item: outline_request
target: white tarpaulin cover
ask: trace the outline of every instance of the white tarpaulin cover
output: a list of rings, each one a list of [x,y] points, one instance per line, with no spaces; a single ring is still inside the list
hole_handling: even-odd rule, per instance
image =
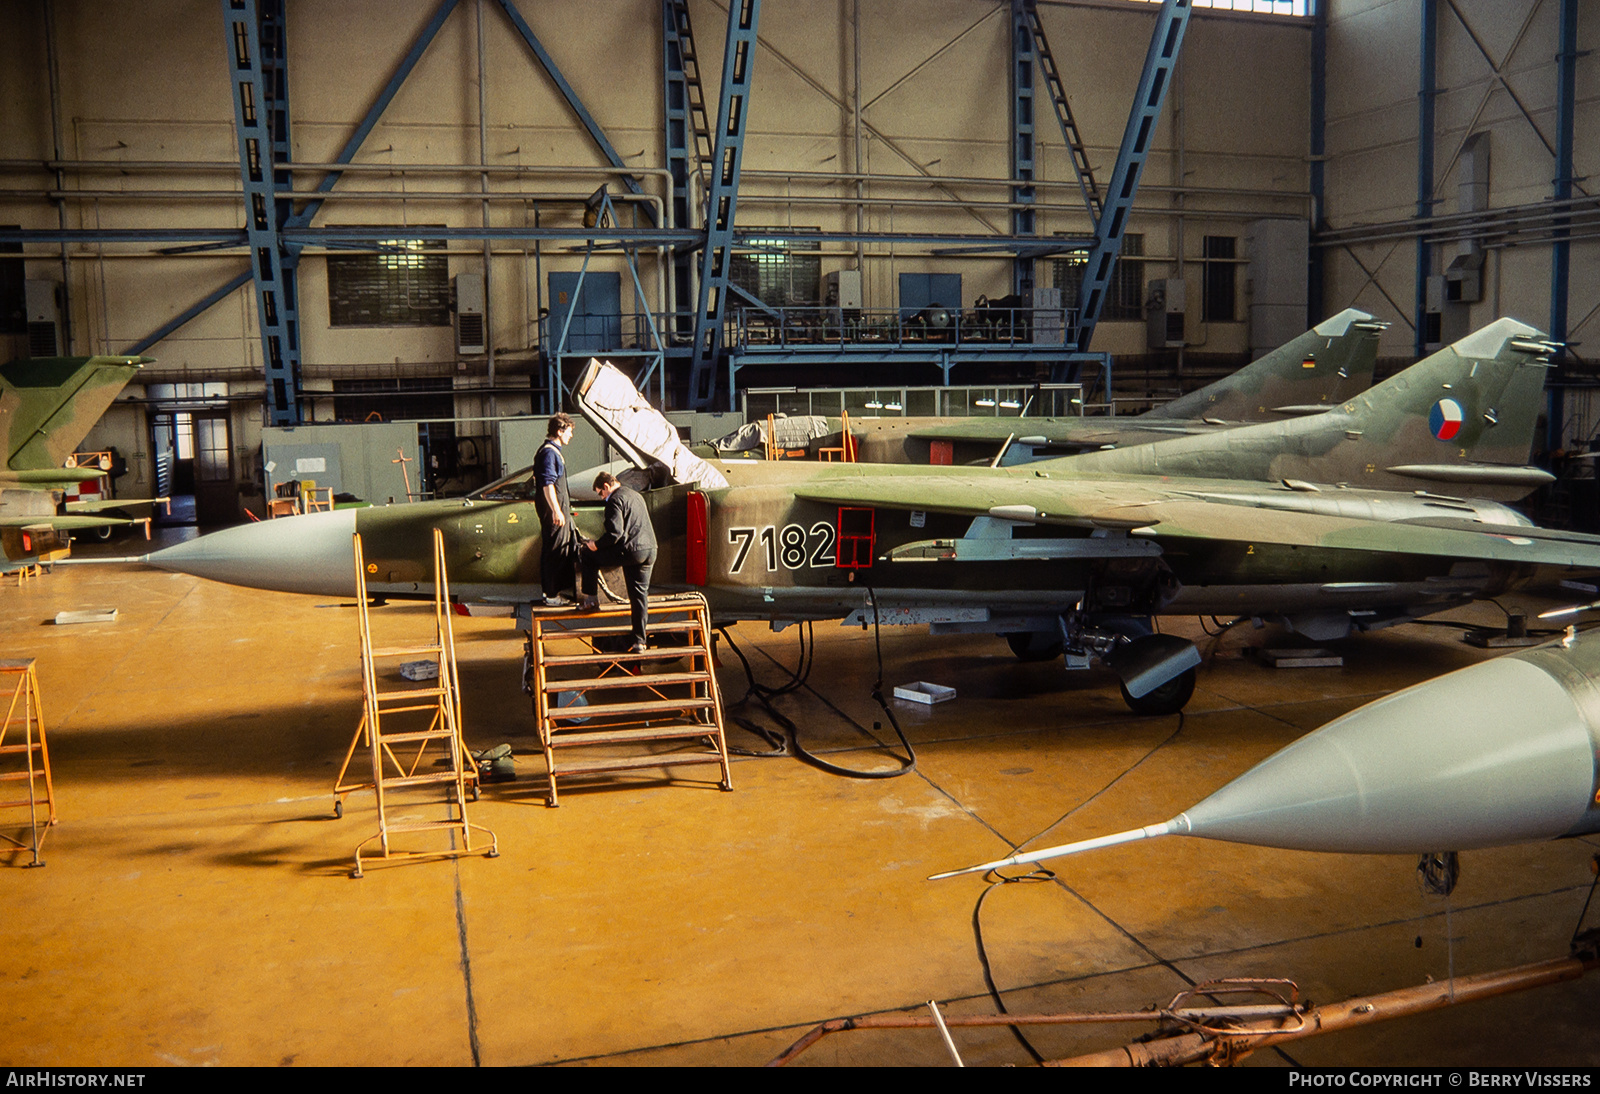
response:
[[[656,459],[667,467],[673,481],[707,490],[724,488],[729,485],[724,476],[708,463],[692,454],[682,443],[674,426],[640,394],[627,376],[608,362],[591,359],[586,373],[577,386],[574,396],[581,413],[606,435],[617,434],[640,453]]]

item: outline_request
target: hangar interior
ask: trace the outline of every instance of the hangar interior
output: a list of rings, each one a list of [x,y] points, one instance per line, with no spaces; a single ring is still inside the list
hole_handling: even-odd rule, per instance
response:
[[[1527,502],[1542,525],[1597,530],[1595,365],[1584,336],[1600,322],[1594,7],[1580,0],[1166,0],[609,0],[596,6],[507,0],[169,0],[137,5],[31,0],[0,7],[0,357],[149,356],[80,447],[115,453],[114,494],[189,498],[158,520],[157,545],[262,517],[291,476],[376,504],[462,495],[527,464],[589,357],[612,359],[694,441],[833,398],[857,420],[897,414],[1130,415],[1218,379],[1347,307],[1378,318],[1380,378],[1509,315],[1556,341],[1531,461],[1555,477]],[[788,758],[736,756],[731,795],[685,774],[585,786],[546,810],[533,761],[474,805],[501,856],[389,867],[346,879],[364,805],[334,821],[328,790],[361,711],[356,621],[349,604],[110,565],[63,568],[0,588],[0,657],[37,660],[61,805],[42,871],[12,852],[7,1004],[17,1064],[758,1064],[830,1017],[912,1011],[934,998],[951,1014],[1037,1011],[1143,1008],[1211,978],[1285,976],[1324,1002],[1563,955],[1588,888],[1595,837],[1470,853],[1453,896],[1421,894],[1406,856],[1330,855],[1188,840],[1109,850],[996,889],[924,876],[1006,851],[1162,821],[1299,736],[1373,698],[1490,657],[1455,634],[1559,602],[1517,597],[1334,642],[1343,667],[1271,670],[1255,652],[1276,630],[1176,625],[1204,654],[1193,705],[1175,716],[1128,714],[1109,675],[1015,661],[992,636],[818,627],[815,645],[748,623],[732,631],[769,683],[811,657],[808,680],[778,700],[814,750],[849,766],[892,770],[895,741],[871,695],[874,678],[954,686],[954,703],[894,707],[919,757],[916,772],[888,781],[839,778]],[[1586,1065],[1600,1063],[1595,983],[1580,981],[1255,1053],[1244,1064]],[[467,739],[539,752],[518,678],[523,640],[507,618],[458,620]],[[801,1059],[812,1064],[946,1064],[946,1048],[924,1031],[835,1036]],[[1038,1056],[1005,1028],[956,1034],[967,1063],[1028,1063]],[[1069,1056],[1129,1038],[1053,1030],[1025,1035],[1043,1057]],[[395,602],[373,613],[373,630],[403,642],[428,625],[423,607]],[[718,675],[732,715],[759,717],[738,661],[723,650]],[[567,465],[586,468],[613,453],[582,423]],[[113,606],[116,622],[43,626],[60,611]],[[146,551],[128,536],[77,557]],[[751,754],[768,746],[730,722],[729,740]]]

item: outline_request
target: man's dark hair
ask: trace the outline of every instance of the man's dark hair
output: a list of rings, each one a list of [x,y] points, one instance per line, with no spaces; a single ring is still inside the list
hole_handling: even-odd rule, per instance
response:
[[[555,438],[562,430],[574,426],[574,422],[571,416],[563,412],[558,412],[549,418],[547,429],[547,438]]]
[[[618,485],[618,481],[614,475],[609,472],[601,471],[596,477],[592,485],[593,490],[598,494],[604,487]]]

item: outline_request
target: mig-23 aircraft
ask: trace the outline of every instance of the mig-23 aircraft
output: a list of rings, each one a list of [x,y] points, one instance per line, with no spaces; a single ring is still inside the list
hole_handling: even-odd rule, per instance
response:
[[[5,466],[0,471],[0,539],[6,564],[18,564],[66,550],[70,531],[133,524],[131,519],[93,515],[97,510],[130,502],[71,502],[65,515],[58,512],[62,492],[70,486],[106,475],[110,468],[68,466],[75,449],[148,357],[97,356],[93,357],[19,359],[0,366],[0,438],[5,446]]]
[[[1013,463],[1090,450],[1141,444],[1189,434],[1207,434],[1246,423],[1273,421],[1325,412],[1371,386],[1381,332],[1389,325],[1362,311],[1348,308],[1232,374],[1144,414],[1119,417],[852,417],[849,422],[856,460],[868,463],[956,464],[989,463],[1005,445],[1003,463]],[[754,422],[715,444],[718,457],[731,456],[734,446],[760,451],[766,422]],[[839,447],[843,440],[836,419],[830,435],[826,419],[817,418],[816,447]]]
[[[1389,325],[1357,309],[1347,309],[1232,374],[1143,414],[1121,417],[1008,418],[996,417],[873,419],[852,422],[852,433],[860,432],[859,458],[865,462],[960,464],[988,460],[1010,440],[1004,462],[1018,462],[1096,449],[1129,447],[1184,435],[1207,434],[1244,424],[1313,415],[1332,409],[1371,386],[1381,332]]]
[[[1525,466],[1550,345],[1534,327],[1502,319],[1326,414],[1006,469],[697,460],[678,444],[674,430],[614,367],[593,360],[574,391],[578,411],[657,484],[644,492],[661,546],[652,587],[704,591],[718,620],[926,623],[933,634],[982,632],[1005,636],[1020,657],[1064,656],[1070,668],[1102,661],[1120,675],[1129,705],[1141,712],[1176,711],[1191,695],[1199,653],[1185,639],[1150,633],[1147,619],[1170,614],[1274,617],[1319,637],[1414,619],[1543,578],[1600,570],[1600,538],[1539,529],[1500,502],[1415,491],[1416,480],[1526,489],[1550,476]],[[529,605],[540,599],[538,527],[529,468],[465,498],[292,517],[218,532],[144,557],[151,565],[236,584],[321,595],[353,594],[352,533],[361,533],[372,596],[428,597],[431,529],[443,530],[453,591],[459,599]],[[1122,455],[1149,461],[1149,474],[1106,470],[1089,461]],[[579,510],[579,532],[598,533],[599,512]],[[1172,474],[1167,460],[1194,468],[1193,476]],[[1405,482],[1408,493],[1372,487]],[[1226,478],[1230,452],[1240,471]]]

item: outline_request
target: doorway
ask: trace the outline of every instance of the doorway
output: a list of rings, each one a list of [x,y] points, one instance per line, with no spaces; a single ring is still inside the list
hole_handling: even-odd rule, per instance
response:
[[[225,383],[212,382],[203,384],[154,384],[148,389],[154,400],[149,416],[157,495],[171,498],[171,516],[158,518],[158,523],[212,525],[236,523],[240,513],[234,472],[229,417]]]

